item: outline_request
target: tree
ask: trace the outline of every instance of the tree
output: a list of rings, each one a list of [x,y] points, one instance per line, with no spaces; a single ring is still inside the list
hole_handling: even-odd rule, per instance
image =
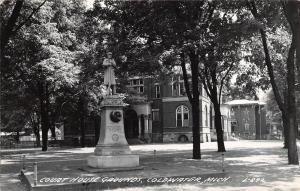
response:
[[[287,80],[288,90],[286,98],[286,105],[280,94],[276,81],[275,83],[274,71],[269,50],[267,41],[267,37],[265,29],[260,26],[259,31],[261,38],[265,55],[265,63],[267,67],[268,73],[274,94],[275,97],[280,110],[281,110],[284,125],[285,137],[285,144],[288,148],[288,152],[289,164],[298,164],[297,151],[296,147],[295,126],[295,101],[294,80],[295,82],[294,75],[294,63],[295,41],[295,37],[293,34],[291,45],[289,49],[287,61]],[[248,1],[247,4],[255,20],[262,23],[262,19],[258,12],[255,1]],[[291,6],[290,1],[287,5]],[[298,17],[292,19],[298,20]],[[289,115],[291,111],[293,115]],[[295,8],[297,8],[296,3]],[[283,8],[286,9],[286,7]],[[291,10],[294,11],[296,10]],[[294,13],[296,12],[291,12]]]
[[[270,128],[272,128],[272,126],[271,126],[273,122],[278,123],[276,124],[280,124],[282,123],[282,119],[281,112],[279,109],[273,93],[271,89],[270,91],[267,92],[266,109],[266,113],[267,121],[270,121]],[[283,129],[281,125],[278,127],[277,128],[277,134],[279,129],[282,133],[283,131]],[[269,130],[271,130],[270,132],[271,134],[272,129]],[[278,133],[277,135],[279,135]]]
[[[192,106],[193,119],[193,159],[201,159],[200,148],[199,98],[198,69],[199,62],[198,57],[193,46],[187,45],[195,35],[194,27],[200,22],[203,22],[201,16],[207,19],[208,12],[205,8],[214,9],[208,3],[203,1],[195,2],[155,2],[106,2],[106,7],[95,6],[95,11],[102,13],[101,18],[109,21],[112,25],[114,33],[117,37],[116,43],[125,42],[118,46],[119,50],[130,49],[130,51],[124,52],[127,58],[127,62],[134,66],[145,67],[151,66],[150,63],[158,63],[158,59],[154,62],[146,58],[155,58],[160,58],[163,52],[168,51],[180,56],[180,61],[175,63],[183,65],[183,72],[186,68],[185,65],[190,63],[192,74],[192,89],[189,88],[186,72],[184,72],[184,78],[187,95]],[[196,30],[201,30],[198,26]],[[140,55],[143,57],[138,57]]]
[[[256,57],[253,55],[256,49],[252,49],[251,51],[252,55],[250,56],[248,57],[252,57],[247,61],[245,61],[246,56],[242,56],[243,63],[240,63],[237,70],[235,70],[235,80],[232,80],[230,84],[226,84],[226,88],[227,92],[226,92],[225,96],[231,99],[247,99],[258,100],[259,98],[259,92],[260,90],[267,91],[270,85],[265,69],[261,67],[261,62],[253,59],[251,59]],[[251,47],[253,47],[253,42],[252,40]],[[250,60],[250,59],[254,61],[250,61]]]
[[[290,26],[292,33],[292,39],[288,55],[287,62],[287,74],[288,96],[287,108],[288,116],[288,160],[289,164],[299,164],[296,139],[297,133],[297,124],[296,117],[297,115],[295,91],[295,77],[296,69],[295,64],[296,48],[300,46],[296,44],[300,42],[300,20],[299,22],[300,16],[300,2],[296,1],[283,1],[282,4],[285,14]]]
[[[42,132],[42,137],[43,145],[42,150],[46,152],[47,148],[48,131],[50,128],[54,137],[54,132],[55,113],[54,106],[57,98],[63,95],[66,90],[75,87],[78,82],[78,75],[81,67],[77,65],[78,56],[81,54],[81,47],[77,45],[75,31],[76,33],[75,21],[79,22],[78,18],[84,8],[79,8],[83,5],[74,1],[49,2],[45,4],[31,21],[31,25],[18,31],[7,46],[7,55],[3,61],[7,64],[1,66],[4,81],[12,77],[16,80],[21,80],[24,85],[26,90],[35,100],[35,105],[38,105]],[[65,15],[71,14],[71,10],[79,14]],[[65,7],[69,7],[67,13]],[[28,9],[31,8],[29,3]]]
[[[101,6],[101,3],[96,2],[94,13],[99,15],[99,17],[111,24],[114,33],[109,36],[113,36],[115,44],[118,48],[119,53],[124,54],[135,68],[139,67],[152,66],[149,64],[154,62],[142,62],[149,58],[145,52],[149,52],[152,57],[158,59],[161,63],[171,65],[169,66],[180,65],[182,68],[184,78],[186,93],[192,106],[193,118],[193,158],[200,158],[199,107],[199,97],[200,93],[199,88],[199,63],[201,63],[201,51],[207,51],[204,37],[209,37],[209,34],[217,33],[217,27],[225,28],[232,24],[233,29],[235,27],[232,21],[232,10],[229,11],[228,4],[223,4],[219,2],[203,1],[191,2],[115,2],[105,1],[105,7]],[[225,150],[223,142],[223,148],[221,147],[223,141],[220,137],[219,150]],[[224,10],[231,14],[221,16]],[[191,85],[188,78],[189,71],[192,79]],[[218,122],[218,129],[222,129],[221,124]],[[223,5],[228,8],[220,9]],[[210,28],[213,21],[215,25]],[[210,32],[211,28],[215,30],[214,32]],[[218,61],[222,55],[219,54]],[[237,40],[233,34],[234,40],[231,41]],[[144,54],[136,54],[142,52]],[[226,67],[222,68],[226,71]],[[220,106],[216,103],[216,107]],[[221,130],[218,134],[222,134]],[[222,43],[226,44],[224,40]],[[224,66],[229,63],[226,62]]]
[[[22,14],[22,9],[24,6],[24,0],[16,0],[15,5],[14,5],[10,15],[7,20],[7,21],[1,19],[0,28],[0,57],[0,64],[5,53],[4,51],[8,42],[10,38],[16,34],[24,25],[29,23],[30,20],[39,10],[46,2],[48,0],[45,0],[38,5],[34,8],[32,10],[29,15],[26,15],[26,11],[24,11],[24,9]],[[13,4],[13,2],[8,0],[3,1],[3,6],[7,8]],[[21,17],[25,19],[22,20],[18,19]],[[6,13],[1,12],[3,13],[1,15]]]
[[[220,106],[222,102],[221,97],[223,93],[223,89],[228,82],[233,73],[237,68],[241,59],[240,55],[243,50],[242,41],[243,37],[242,22],[241,23],[242,14],[231,4],[224,3],[219,3],[216,11],[212,18],[207,32],[203,33],[202,40],[203,38],[203,44],[200,48],[199,54],[201,63],[199,76],[206,92],[214,106],[215,118],[215,126],[217,134],[218,152],[226,152],[223,137],[223,131]]]

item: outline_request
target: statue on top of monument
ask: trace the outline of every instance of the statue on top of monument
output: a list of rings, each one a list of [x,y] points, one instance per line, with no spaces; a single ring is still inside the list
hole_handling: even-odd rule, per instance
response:
[[[112,57],[112,53],[110,52],[107,53],[107,58],[105,58],[103,62],[103,66],[105,67],[104,80],[104,84],[107,88],[108,90],[108,94],[111,95],[116,94],[116,86],[115,75],[114,70],[116,66],[116,64],[113,58]]]

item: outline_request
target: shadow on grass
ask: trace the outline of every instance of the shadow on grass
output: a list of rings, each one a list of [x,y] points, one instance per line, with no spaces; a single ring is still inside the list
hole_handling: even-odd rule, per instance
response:
[[[270,188],[279,182],[283,183],[295,182],[295,178],[300,178],[300,170],[299,166],[287,165],[287,150],[283,149],[279,146],[270,147],[246,148],[246,146],[230,148],[224,154],[224,163],[225,171],[232,179],[228,184],[220,185],[226,187],[246,187],[256,185]],[[134,153],[140,153],[140,164],[146,167],[145,171],[140,171],[132,174],[124,172],[122,176],[139,176],[146,173],[147,169],[152,176],[162,177],[161,171],[164,170],[168,176],[175,175],[173,176],[185,174],[182,171],[199,174],[209,171],[214,172],[222,172],[222,153],[209,150],[202,151],[202,160],[191,160],[192,154],[191,150],[181,150],[178,148],[174,150],[159,151],[154,154],[153,151],[134,151]],[[78,169],[86,164],[86,157],[93,153],[80,153],[64,151],[59,152],[37,153],[28,154],[26,158],[28,170],[32,171],[32,163],[39,160],[38,168],[41,176],[83,176],[87,174]],[[259,178],[263,178],[265,182],[254,183],[248,182],[241,182],[247,178],[251,178],[255,177]],[[121,176],[121,173],[98,173],[94,176]],[[19,162],[15,160],[16,164]],[[207,185],[200,185],[205,187]]]

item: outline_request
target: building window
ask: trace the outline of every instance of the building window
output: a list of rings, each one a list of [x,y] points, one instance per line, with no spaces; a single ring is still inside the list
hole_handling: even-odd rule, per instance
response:
[[[156,110],[152,110],[152,120],[155,121],[159,121],[159,110],[158,109]]]
[[[177,88],[178,85],[175,81],[172,85],[172,96],[178,96],[178,86]]]
[[[176,113],[176,126],[179,127],[188,127],[189,125],[189,110],[187,106],[181,105],[178,108],[177,106]]]
[[[245,131],[249,131],[249,123],[245,123]]]
[[[127,87],[131,88],[137,93],[144,93],[145,91],[144,87],[144,83],[143,79],[131,79],[129,85]]]
[[[231,121],[231,124],[232,132],[236,132],[235,131],[237,128],[237,121]]]
[[[185,83],[181,82],[179,84],[179,95],[181,96],[185,96],[186,94],[184,84]]]
[[[160,86],[159,85],[155,85],[155,98],[160,98]]]
[[[208,124],[208,110],[206,105],[205,107],[205,125],[207,128]]]
[[[234,119],[235,115],[234,109],[232,107],[230,110],[230,115],[231,119]]]
[[[209,113],[210,117],[209,115],[210,123],[210,127],[212,130],[213,126],[213,119],[212,110],[213,112],[212,107],[210,107],[210,112]]]
[[[134,85],[138,85],[138,80],[136,79],[134,79],[132,84]]]
[[[247,121],[249,121],[250,117],[249,113],[250,113],[247,107],[244,112],[244,117],[245,115],[244,119]]]
[[[139,88],[139,93],[144,93],[144,88],[145,87],[141,86]]]

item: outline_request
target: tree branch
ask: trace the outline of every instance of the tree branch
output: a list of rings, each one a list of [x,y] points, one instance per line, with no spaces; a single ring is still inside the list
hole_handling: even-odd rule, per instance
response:
[[[180,55],[181,63],[181,65],[183,73],[183,77],[186,91],[187,95],[188,98],[191,103],[192,103],[192,98],[188,82],[188,78],[185,64],[185,57],[183,51]]]
[[[281,111],[285,112],[286,110],[284,106],[284,104],[280,95],[278,87],[275,81],[274,71],[273,68],[270,56],[268,47],[267,42],[266,32],[262,29],[259,29],[263,45],[263,47],[265,55],[265,63],[267,67],[268,72],[270,79],[270,80],[274,94],[275,97],[278,105]],[[253,0],[249,1],[247,1],[247,5],[251,12],[253,16],[256,20],[259,20],[258,14],[255,3]]]
[[[199,72],[199,77],[200,77],[206,91],[207,95],[211,98],[212,86],[210,82],[209,76],[211,75],[208,72],[208,67],[206,62],[208,62],[205,57],[205,53],[202,52],[201,57],[200,57],[202,60],[204,67],[202,71],[204,72]]]
[[[38,12],[41,7],[45,4],[47,0],[44,0],[37,8],[33,9],[32,13],[21,23],[19,24],[13,32],[14,35],[22,26],[23,26],[29,21],[36,12]]]
[[[20,12],[22,8],[24,1],[25,0],[17,0],[11,15],[10,16],[5,27],[2,29],[1,34],[1,52],[2,52],[8,42],[9,39],[12,34],[13,29],[20,15]]]
[[[214,2],[212,3],[209,4],[209,5],[207,17],[204,19],[204,24],[205,22],[204,27],[206,29],[208,27],[210,19],[212,18],[216,5]]]
[[[224,83],[225,80],[230,72],[234,65],[234,61],[233,63],[232,61],[228,69],[225,74],[221,80],[220,85],[220,89],[218,97],[219,103],[220,103],[221,98],[221,94]]]
[[[212,92],[212,83],[210,81],[210,76],[211,76],[209,72],[208,73],[208,69],[206,65],[205,68],[204,73],[205,71],[204,76],[204,77],[206,81],[207,86],[210,93]]]
[[[211,99],[211,93],[208,88],[206,80],[204,76],[203,77],[201,72],[199,72],[199,76],[203,85],[206,92],[209,98],[210,97]]]

